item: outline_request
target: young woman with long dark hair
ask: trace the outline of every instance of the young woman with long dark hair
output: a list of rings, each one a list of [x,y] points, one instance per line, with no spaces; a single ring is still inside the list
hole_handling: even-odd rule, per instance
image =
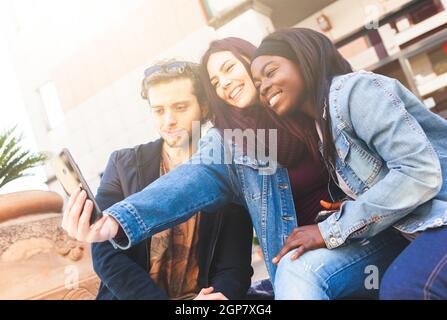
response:
[[[257,48],[248,41],[234,37],[231,37],[213,41],[202,57],[201,62],[203,69],[203,83],[209,102],[215,128],[219,129],[222,134],[225,129],[233,129],[251,130],[255,133],[260,129],[277,131],[277,140],[275,144],[278,163],[287,168],[297,217],[297,225],[301,226],[315,224],[315,218],[322,209],[320,201],[326,202],[330,201],[328,186],[329,177],[316,144],[317,140],[315,127],[303,118],[290,118],[282,119],[270,110],[263,107],[258,99],[258,95],[250,74],[250,62]],[[269,146],[268,135],[265,146]]]
[[[383,299],[447,299],[447,121],[426,109],[420,100],[396,80],[370,72],[357,72],[347,73],[349,66],[328,38],[322,34],[309,29],[289,29],[276,32],[266,37],[256,52],[251,67],[254,81],[264,105],[282,117],[299,116],[316,126],[322,146],[322,154],[333,178],[351,199],[343,203],[340,210],[318,225],[327,247],[334,251],[347,243],[356,239],[366,242],[384,232],[395,229],[408,239],[414,239],[389,268],[383,280],[381,295]],[[287,260],[281,274],[277,273],[275,285],[296,289],[289,281],[297,273],[294,269],[297,262]],[[304,252],[308,250],[302,243],[302,236],[294,234],[287,242],[281,256],[294,249]]]

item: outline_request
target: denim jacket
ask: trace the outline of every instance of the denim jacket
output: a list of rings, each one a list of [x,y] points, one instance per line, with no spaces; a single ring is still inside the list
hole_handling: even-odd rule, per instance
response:
[[[406,233],[413,233],[447,224],[447,121],[429,110],[412,93],[396,80],[370,72],[363,71],[335,77],[330,87],[329,104],[333,136],[337,152],[336,163],[336,170],[357,197],[356,201],[346,201],[340,211],[318,225],[328,248],[334,248],[344,243],[347,238],[368,238],[392,225],[397,229]]]
[[[395,80],[370,73],[354,73],[334,78],[331,87],[329,107],[332,120],[334,139],[338,151],[336,168],[353,192],[359,195],[356,201],[346,201],[339,212],[318,224],[327,247],[331,249],[343,244],[350,238],[367,238],[392,225],[404,231],[415,232],[447,223],[446,189],[442,183],[440,159],[444,166],[447,149],[446,143],[442,137],[447,131],[447,122],[426,109],[418,99]],[[245,156],[236,156],[235,147],[222,137],[219,130],[211,128],[199,143],[199,150],[188,163],[177,168],[148,186],[142,191],[116,204],[107,210],[120,224],[127,236],[111,240],[115,246],[125,249],[156,233],[186,220],[196,211],[205,209],[212,211],[229,202],[236,202],[247,207],[260,242],[270,278],[273,282],[277,266],[270,262],[281,248],[292,231],[297,225],[297,221],[287,169],[270,163]],[[446,182],[446,170],[442,170]]]

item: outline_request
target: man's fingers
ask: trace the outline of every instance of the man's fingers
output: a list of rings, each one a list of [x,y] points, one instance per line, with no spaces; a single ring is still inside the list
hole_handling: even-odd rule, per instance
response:
[[[77,188],[71,195],[69,198],[66,208],[65,208],[62,220],[62,228],[65,230],[67,230],[68,218],[69,213],[81,190],[80,188]]]
[[[214,289],[213,287],[209,287],[207,288],[202,288],[199,293],[194,300],[208,300],[209,295],[214,291]]]
[[[201,293],[207,295],[207,294],[211,294],[214,290],[214,288],[213,287],[209,287],[207,288],[203,288],[201,291]]]
[[[85,203],[83,211],[79,220],[77,234],[76,238],[81,241],[85,241],[87,237],[90,230],[90,219],[93,209],[93,203],[91,200],[87,200]]]
[[[212,287],[208,287],[210,288],[203,288],[194,300],[229,300],[221,292],[211,293],[215,289]]]
[[[95,242],[99,242],[107,240],[108,239],[102,239],[100,235],[101,235],[101,230],[103,226],[107,220],[107,217],[108,216],[104,215],[92,225],[91,226],[85,241],[90,243]]]
[[[69,200],[67,204],[67,210],[70,211],[76,201],[77,198],[80,193],[81,193],[82,189],[79,187],[75,189],[70,196]]]
[[[219,292],[220,293],[216,293],[208,294],[207,297],[208,300],[228,300],[223,294]]]
[[[81,191],[71,209],[69,212],[68,219],[67,218],[68,227],[67,225],[68,232],[71,237],[76,237],[77,233],[79,218],[84,206],[85,201],[87,197],[86,193],[85,191]]]

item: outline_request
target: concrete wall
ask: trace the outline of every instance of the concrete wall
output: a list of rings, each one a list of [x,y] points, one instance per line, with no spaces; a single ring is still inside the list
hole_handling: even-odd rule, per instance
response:
[[[98,5],[103,0],[93,1],[81,0],[78,6],[72,4],[67,9],[53,0],[42,0],[49,12],[40,7],[39,1],[25,0],[29,7],[12,5],[11,16],[17,17],[11,49],[26,108],[31,120],[39,149],[56,154],[63,147],[69,147],[94,192],[99,184],[99,175],[104,169],[109,155],[114,150],[150,141],[157,138],[147,103],[140,98],[140,86],[144,69],[157,60],[174,57],[180,59],[198,61],[211,40],[230,35],[238,35],[257,44],[273,28],[270,19],[252,10],[247,11],[217,31],[207,25],[199,1],[184,0],[150,1],[139,0],[133,1],[111,0],[109,9]],[[64,122],[50,130],[44,108],[38,89],[49,80],[55,84],[64,114]],[[60,186],[55,182],[50,185],[51,190],[61,192]],[[49,178],[53,175],[51,168],[47,166],[46,171]],[[103,20],[96,22],[94,18],[104,16]],[[62,16],[52,17],[57,11]]]
[[[11,44],[11,50],[25,105],[30,116],[39,149],[56,153],[63,147],[67,147],[72,151],[87,179],[95,190],[99,180],[99,173],[104,169],[108,156],[113,150],[149,141],[158,137],[151,123],[147,104],[138,96],[144,68],[163,51],[171,50],[182,40],[202,30],[207,34],[206,23],[198,1],[183,0],[151,1],[138,0],[134,1],[112,0],[104,8],[104,1],[82,1],[63,5],[53,0],[33,1],[26,0],[11,5],[11,16],[15,16],[14,40]],[[64,114],[64,122],[50,130],[38,88],[50,80],[55,84]],[[47,175],[52,176],[51,168],[47,167]]]
[[[254,45],[259,45],[261,41],[265,36],[274,31],[274,27],[270,18],[264,14],[257,11],[253,9],[249,9],[240,15],[217,30],[217,33],[220,38],[231,36],[242,38],[251,41]]]

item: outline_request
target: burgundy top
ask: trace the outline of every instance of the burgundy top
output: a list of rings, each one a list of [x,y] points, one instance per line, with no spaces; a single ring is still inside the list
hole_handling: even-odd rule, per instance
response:
[[[298,221],[298,226],[302,226],[306,225],[315,224],[315,219],[319,211],[323,210],[320,204],[320,200],[331,201],[328,190],[328,185],[329,177],[327,171],[322,168],[322,164],[315,160],[310,156],[302,160],[297,167],[288,169],[289,178]]]

